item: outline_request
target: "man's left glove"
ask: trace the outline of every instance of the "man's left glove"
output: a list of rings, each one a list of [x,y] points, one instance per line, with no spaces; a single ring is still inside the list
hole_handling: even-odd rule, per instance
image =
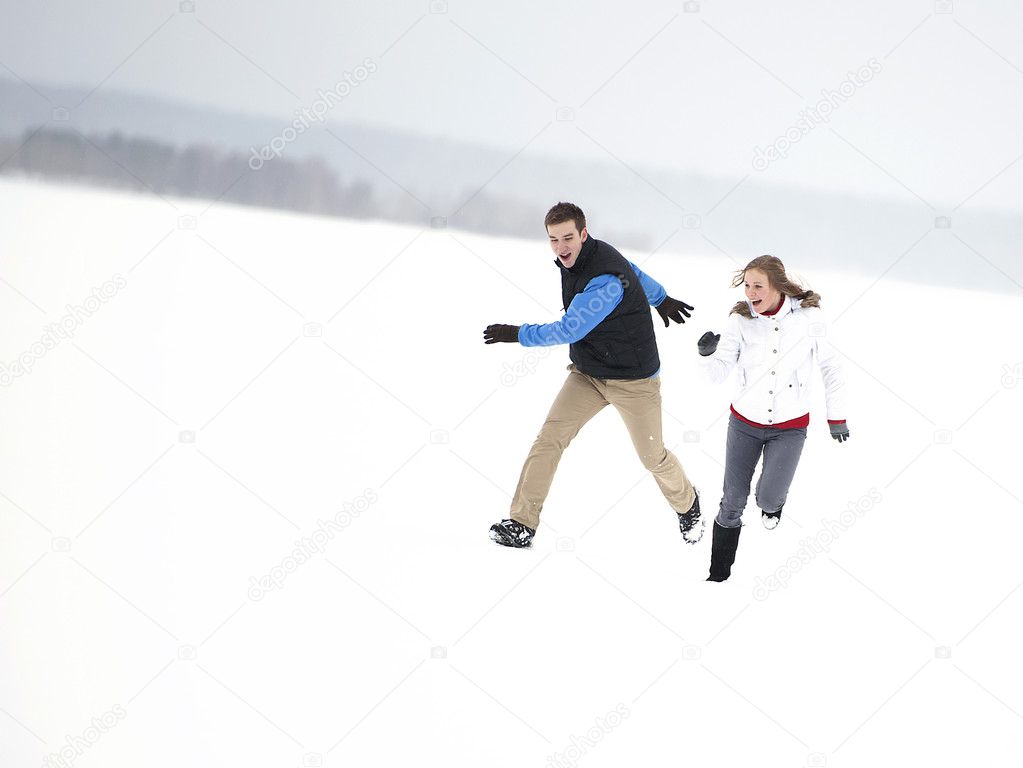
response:
[[[847,423],[842,422],[840,423],[829,423],[829,427],[831,435],[834,439],[841,443],[849,439],[850,433]]]
[[[669,327],[669,319],[673,320],[677,323],[684,323],[686,318],[690,318],[690,313],[695,307],[666,295],[666,298],[659,304],[655,308],[663,320],[665,327]]]
[[[518,336],[519,326],[515,325],[496,324],[492,324],[485,329],[483,333],[485,344],[491,344],[501,342],[512,342],[516,343],[519,341]]]

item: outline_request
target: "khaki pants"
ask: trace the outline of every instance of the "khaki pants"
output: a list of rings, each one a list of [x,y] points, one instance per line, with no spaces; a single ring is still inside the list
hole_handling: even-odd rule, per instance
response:
[[[634,380],[616,379],[597,379],[581,373],[572,364],[568,377],[554,402],[525,462],[511,505],[511,518],[533,529],[537,528],[541,512],[563,452],[582,427],[608,404],[613,405],[622,417],[641,462],[652,474],[670,506],[678,513],[688,512],[695,499],[695,491],[678,460],[663,444],[660,377]],[[598,472],[607,471],[608,467],[599,467]]]

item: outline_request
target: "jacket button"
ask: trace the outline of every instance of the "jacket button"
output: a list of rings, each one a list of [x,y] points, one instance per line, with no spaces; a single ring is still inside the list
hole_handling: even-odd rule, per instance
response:
[[[775,331],[779,331],[779,327],[775,327],[774,329]]]
[[[768,412],[772,412],[773,409],[768,409]]]
[[[777,350],[775,350],[777,349],[773,350],[773,353],[777,354]]]
[[[769,390],[769,394],[773,394],[773,390],[771,390],[770,392]]]
[[[772,370],[771,375],[775,375],[775,372],[773,371]]]

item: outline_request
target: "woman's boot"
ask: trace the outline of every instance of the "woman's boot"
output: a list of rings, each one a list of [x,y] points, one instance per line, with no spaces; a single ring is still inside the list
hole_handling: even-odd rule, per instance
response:
[[[716,519],[713,526],[711,562],[708,581],[722,582],[730,576],[731,567],[734,562],[737,548],[741,525],[731,528],[726,528],[718,524]]]

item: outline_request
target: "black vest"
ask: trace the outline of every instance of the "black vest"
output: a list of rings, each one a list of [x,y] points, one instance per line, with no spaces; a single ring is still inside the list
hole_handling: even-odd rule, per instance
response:
[[[583,291],[592,279],[601,275],[611,274],[617,276],[624,290],[621,301],[610,314],[582,339],[570,345],[570,359],[582,373],[601,379],[637,379],[650,377],[659,370],[660,365],[650,307],[638,278],[630,263],[611,245],[590,237],[583,245],[576,263],[568,270],[556,260],[561,269],[563,302],[566,310],[574,297]]]

